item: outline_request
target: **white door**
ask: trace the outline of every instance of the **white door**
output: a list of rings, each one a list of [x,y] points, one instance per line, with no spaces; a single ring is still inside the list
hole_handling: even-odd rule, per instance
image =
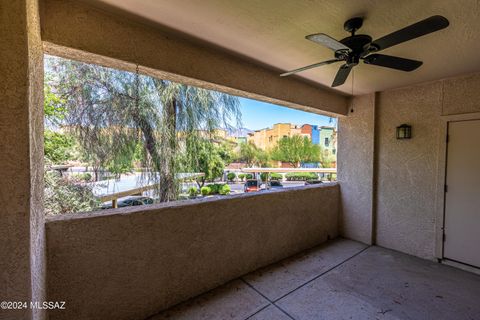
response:
[[[445,229],[444,258],[475,266],[480,268],[480,119],[479,120],[465,121],[450,122],[448,128],[448,147],[446,180],[445,213]]]

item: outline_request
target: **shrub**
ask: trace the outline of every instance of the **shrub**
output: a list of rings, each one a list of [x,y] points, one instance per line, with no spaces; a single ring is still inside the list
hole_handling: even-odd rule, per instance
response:
[[[77,183],[90,182],[92,179],[92,175],[89,173],[81,173],[77,174],[75,173],[68,176],[68,180],[72,183]]]
[[[92,175],[89,173],[81,173],[83,174],[79,174],[78,177],[81,180],[88,182],[92,180]]]
[[[282,180],[283,178],[282,174],[276,173],[271,173],[270,178],[272,180]]]
[[[203,196],[207,196],[207,195],[211,194],[212,191],[210,187],[209,186],[205,186],[201,188],[201,193]]]
[[[270,173],[269,176],[269,180],[282,180],[282,175],[278,173]],[[260,176],[262,181],[266,181],[266,177],[267,173],[261,173]]]
[[[232,172],[231,172],[227,174],[227,179],[231,182],[236,178],[236,174]]]
[[[219,191],[222,185],[221,185],[214,183],[215,184],[210,184],[209,186],[211,189],[211,193],[209,194],[215,194],[219,193]]]
[[[229,185],[225,184],[221,184],[213,183],[215,184],[210,184],[201,188],[201,194],[204,196],[209,195],[220,194],[225,195],[230,193],[231,189]]]
[[[51,215],[79,212],[91,211],[97,209],[101,204],[99,200],[95,197],[91,186],[82,184],[77,184],[72,182],[67,179],[61,177],[58,173],[50,171],[45,171],[44,174],[45,185],[44,194],[44,199],[45,213]]]
[[[300,181],[313,180],[318,179],[318,177],[316,173],[299,172],[296,172],[292,173],[287,173],[286,176],[287,181]]]
[[[189,196],[193,198],[194,196],[195,198],[198,193],[198,189],[195,187],[190,187],[188,190],[188,192]]]
[[[248,179],[253,179],[253,174],[249,174],[251,173],[247,174],[246,173],[245,177],[248,181]]]
[[[245,181],[244,180],[246,176],[246,175],[242,173],[238,175],[238,177],[241,181]]]
[[[222,195],[228,195],[230,193],[231,189],[229,185],[226,184],[224,185],[220,188],[219,193]]]

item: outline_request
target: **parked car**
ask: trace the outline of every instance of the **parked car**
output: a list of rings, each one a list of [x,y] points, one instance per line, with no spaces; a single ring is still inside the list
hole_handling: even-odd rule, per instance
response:
[[[305,185],[309,185],[318,184],[324,183],[320,180],[307,180],[306,182],[305,180]]]
[[[152,198],[143,196],[130,196],[125,198],[118,200],[117,205],[118,208],[122,207],[135,206],[141,205],[152,204],[155,202]],[[102,205],[102,209],[108,209],[112,208],[112,203],[110,202]]]
[[[271,189],[275,189],[282,188],[284,187],[282,183],[279,181],[275,180],[271,180],[268,184],[268,188]]]
[[[244,191],[245,193],[252,192],[260,191],[261,189],[261,182],[257,180],[253,179],[250,179],[246,181],[244,185]]]

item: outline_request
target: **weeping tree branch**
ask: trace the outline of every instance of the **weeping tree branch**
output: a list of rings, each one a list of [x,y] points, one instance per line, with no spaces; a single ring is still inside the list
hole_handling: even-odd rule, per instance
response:
[[[232,128],[231,121],[238,127],[242,124],[238,98],[224,94],[136,74],[54,57],[47,57],[46,62],[48,78],[52,87],[62,98],[65,104],[66,116],[63,125],[68,127],[76,136],[82,148],[98,167],[105,167],[109,162],[114,165],[120,161],[126,162],[133,161],[137,144],[143,148],[141,163],[146,168],[151,178],[159,182],[158,195],[161,202],[175,200],[178,193],[178,182],[175,175],[180,172],[199,172],[201,164],[197,156],[199,146],[194,143],[187,143],[187,140],[197,141],[202,132],[212,133],[216,128]]]

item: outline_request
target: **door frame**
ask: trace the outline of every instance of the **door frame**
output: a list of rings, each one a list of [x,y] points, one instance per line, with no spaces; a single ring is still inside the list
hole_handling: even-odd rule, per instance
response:
[[[444,249],[444,238],[445,216],[445,206],[446,194],[445,189],[447,168],[448,146],[447,140],[448,134],[448,126],[450,122],[466,121],[473,120],[480,120],[480,112],[468,113],[464,114],[440,116],[442,123],[440,127],[439,140],[439,147],[438,154],[439,154],[437,166],[437,174],[436,203],[435,244],[435,256],[440,262],[444,257],[443,253]]]

